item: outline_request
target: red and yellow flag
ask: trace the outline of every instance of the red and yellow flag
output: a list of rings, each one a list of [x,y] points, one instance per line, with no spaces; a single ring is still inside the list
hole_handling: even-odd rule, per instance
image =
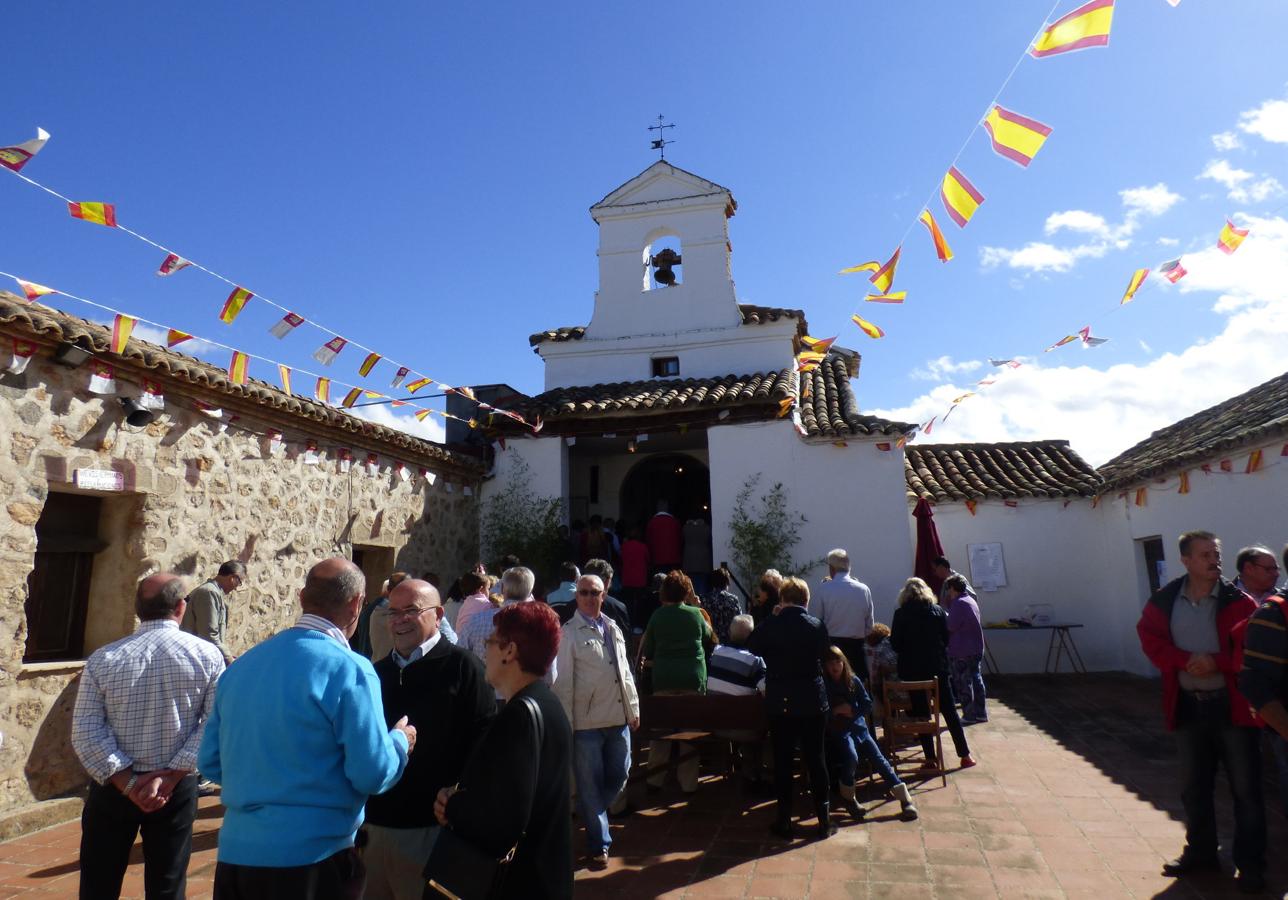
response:
[[[364,360],[359,369],[360,376],[367,377],[377,362],[381,359],[381,355],[371,351]]]
[[[330,379],[325,377],[318,377],[315,389],[315,399],[323,403],[329,403]]]
[[[433,378],[423,377],[407,384],[406,387],[409,393],[413,394],[428,385],[433,383]]]
[[[1178,494],[1190,494],[1189,471],[1182,471],[1179,476],[1179,481]]]
[[[868,336],[874,339],[878,339],[885,336],[885,332],[878,326],[866,320],[856,314],[852,316],[852,321]]]
[[[802,344],[809,350],[821,354],[826,354],[837,338],[837,335],[826,339],[818,339],[808,336],[801,337]]]
[[[924,209],[918,219],[929,230],[938,259],[942,262],[947,262],[953,258],[953,253],[929,209]]]
[[[779,407],[777,417],[780,418],[785,417],[791,410],[796,400],[790,396],[779,401]]]
[[[342,401],[341,405],[345,408],[352,408],[362,394],[362,389],[354,387],[348,391]]]
[[[179,344],[192,339],[192,335],[177,329],[169,328],[167,336],[167,347],[172,348]]]
[[[797,358],[797,369],[801,372],[807,372],[817,368],[823,359],[825,354],[812,351],[802,351]]]
[[[1015,162],[1023,167],[1027,167],[1053,130],[1048,126],[995,104],[984,121],[984,128],[989,133],[993,149],[996,153]]]
[[[869,261],[863,263],[845,268],[839,271],[838,274],[852,274],[865,271],[877,272],[881,267],[880,261]]]
[[[169,253],[163,261],[158,270],[155,274],[162,277],[170,275],[193,264],[191,262],[173,253]]]
[[[1147,506],[1147,498],[1148,488],[1144,487],[1141,487],[1136,490],[1134,503],[1138,507],[1143,507]]]
[[[21,170],[24,165],[42,149],[50,136],[44,129],[37,127],[37,138],[16,145],[5,147],[0,147],[0,165],[16,172]]]
[[[948,171],[943,180],[941,188],[941,199],[947,213],[959,227],[965,227],[985,198],[954,165]]]
[[[127,344],[133,330],[138,321],[137,318],[121,314],[117,314],[114,319],[111,341],[111,352],[118,354],[124,353]]]
[[[284,365],[278,363],[279,375],[281,380],[283,391],[289,395],[292,394],[291,383],[291,369]]]
[[[28,301],[34,301],[42,296],[58,293],[55,289],[51,288],[35,283],[15,278],[15,280],[22,289]]]
[[[432,410],[428,409],[422,409],[415,413],[415,418],[419,421],[423,421],[431,415]]]
[[[234,351],[232,355],[228,369],[230,380],[235,384],[240,385],[244,385],[247,380],[249,358],[246,353],[239,351]]]
[[[870,302],[888,304],[901,304],[905,301],[907,292],[902,291],[882,294],[870,294],[865,297],[865,302]]]
[[[1031,57],[1040,58],[1109,44],[1114,4],[1114,0],[1092,0],[1064,16],[1045,29],[1029,50]]]
[[[1218,249],[1228,255],[1233,254],[1249,234],[1249,229],[1237,229],[1232,222],[1227,220],[1220,234],[1217,244]]]
[[[117,226],[114,204],[98,202],[70,202],[68,205],[71,216],[92,223],[112,227]]]
[[[1262,449],[1255,449],[1250,455],[1245,470],[1245,474],[1251,474],[1261,469],[1263,462],[1263,453]]]
[[[220,320],[226,324],[231,324],[254,295],[242,287],[235,287],[227,299],[219,316]]]
[[[1142,268],[1134,272],[1123,296],[1120,302],[1120,305],[1130,302],[1150,272],[1150,268]]]
[[[969,512],[973,516],[975,516],[978,503],[975,499],[966,499],[965,504]]]
[[[875,285],[879,293],[884,294],[888,292],[893,283],[901,252],[900,246],[888,261],[875,272],[870,278],[870,282]]]

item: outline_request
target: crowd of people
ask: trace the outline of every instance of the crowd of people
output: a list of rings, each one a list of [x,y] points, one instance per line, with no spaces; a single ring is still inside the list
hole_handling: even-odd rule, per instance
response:
[[[814,586],[771,570],[760,576],[745,607],[722,568],[705,573],[705,596],[682,568],[657,571],[656,587],[624,604],[612,595],[623,584],[608,558],[569,561],[542,597],[533,571],[509,557],[499,579],[479,565],[442,594],[436,576],[393,573],[369,603],[364,573],[343,557],[322,560],[307,573],[296,624],[236,657],[228,650],[227,603],[248,577],[245,565],[232,560],[191,591],[176,574],[154,574],[137,585],[135,633],[95,652],[87,662],[75,706],[72,745],[95,782],[82,815],[82,896],[118,896],[134,837],[142,832],[148,897],[182,897],[200,784],[219,785],[225,810],[214,883],[217,898],[322,897],[409,898],[459,893],[466,878],[485,896],[569,897],[573,886],[573,807],[584,833],[584,861],[592,869],[607,866],[612,840],[609,816],[627,812],[632,736],[641,726],[641,694],[762,696],[768,729],[723,732],[747,791],[775,796],[774,835],[793,838],[797,755],[806,771],[815,837],[835,834],[834,795],[851,822],[865,817],[855,786],[864,762],[909,819],[919,815],[907,783],[887,758],[871,730],[887,681],[937,683],[943,717],[962,769],[975,765],[965,729],[987,719],[979,606],[969,582],[943,558],[936,560],[939,594],[919,577],[906,580],[889,626],[875,620],[870,589],[855,577],[845,549],[827,554],[828,576]],[[1138,627],[1144,652],[1163,672],[1165,712],[1179,739],[1187,833],[1185,852],[1165,870],[1177,876],[1218,865],[1213,783],[1218,764],[1229,773],[1235,805],[1234,856],[1242,889],[1263,883],[1265,844],[1258,724],[1269,725],[1278,759],[1288,765],[1288,624],[1276,588],[1278,561],[1264,546],[1240,551],[1234,584],[1221,578],[1220,540],[1205,531],[1180,539],[1185,574],[1150,597]],[[682,793],[698,791],[702,753],[683,743],[652,739],[647,754],[647,792],[662,791],[673,769]],[[922,738],[926,774],[940,772],[932,735]],[[478,858],[466,868],[461,845]]]

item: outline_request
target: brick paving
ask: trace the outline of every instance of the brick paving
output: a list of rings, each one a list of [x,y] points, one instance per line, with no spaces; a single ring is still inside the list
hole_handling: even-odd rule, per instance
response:
[[[991,682],[990,723],[968,729],[979,767],[950,775],[948,788],[929,780],[914,792],[923,816],[913,824],[898,821],[898,805],[871,784],[861,796],[870,811],[866,823],[854,824],[839,813],[840,833],[825,842],[777,840],[768,834],[773,801],[747,797],[719,776],[705,775],[699,793],[689,800],[669,789],[648,808],[614,825],[613,860],[605,872],[577,869],[577,897],[919,898],[1120,897],[1217,898],[1239,896],[1229,875],[1179,881],[1160,876],[1160,863],[1179,852],[1183,837],[1175,786],[1174,744],[1161,730],[1157,683],[1121,675],[999,678]],[[75,821],[0,845],[0,898],[76,897],[79,826]],[[221,808],[210,798],[203,801],[195,830],[188,896],[210,897]],[[1274,854],[1288,836],[1270,772],[1266,783],[1271,854],[1268,876],[1277,897],[1288,887],[1288,863]],[[142,897],[142,869],[136,846],[123,897]],[[1228,795],[1219,800],[1222,836],[1232,833]],[[1222,848],[1227,871],[1232,871],[1227,848]]]

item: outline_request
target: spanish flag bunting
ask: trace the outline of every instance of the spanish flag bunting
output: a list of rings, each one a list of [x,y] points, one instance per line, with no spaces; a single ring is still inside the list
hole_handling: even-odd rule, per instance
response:
[[[359,374],[363,377],[368,376],[375,364],[381,359],[381,355],[371,351],[364,360],[359,369]]]
[[[1178,494],[1186,494],[1190,493],[1189,476],[1189,471],[1182,471],[1179,476],[1179,481]]]
[[[352,408],[362,394],[362,389],[356,387],[349,390],[341,402],[341,406],[345,408]]]
[[[414,394],[419,390],[433,383],[433,378],[424,377],[416,380],[407,384],[406,387],[409,393]]]
[[[161,277],[168,276],[193,264],[191,262],[173,253],[169,253],[165,258],[155,274]]]
[[[1205,474],[1212,474],[1211,463],[1204,463],[1200,465],[1201,471]]]
[[[973,499],[968,499],[964,502],[969,512],[972,516],[976,516],[977,501]]]
[[[809,350],[821,354],[826,354],[837,338],[837,335],[826,339],[818,339],[808,336],[803,336],[801,341]]]
[[[1123,296],[1120,302],[1120,305],[1130,302],[1143,283],[1150,272],[1150,268],[1142,268],[1134,272]]]
[[[1281,450],[1281,457],[1288,457],[1288,443],[1285,443]]]
[[[947,262],[953,258],[953,253],[932,214],[928,208],[923,210],[918,219],[928,230],[933,242],[937,257],[942,262]]]
[[[391,383],[391,388],[396,388],[400,386],[409,373],[409,367],[403,366],[398,368]]]
[[[985,198],[957,168],[953,165],[944,177],[941,188],[941,199],[947,213],[959,227],[965,227]]]
[[[869,261],[856,265],[845,268],[839,271],[838,274],[852,274],[865,271],[877,272],[881,267],[880,261]]]
[[[223,417],[223,412],[221,408],[212,405],[199,400],[194,400],[194,405],[199,412],[211,418],[219,419]]]
[[[795,401],[793,397],[787,397],[780,401],[777,418],[785,417],[791,410]]]
[[[479,427],[479,423],[477,419],[471,418],[467,421],[467,425],[472,429],[475,429]],[[460,421],[459,417],[457,421]]]
[[[246,353],[239,351],[234,351],[232,355],[228,369],[230,379],[234,384],[243,385],[247,382],[247,372],[249,359]]]
[[[315,398],[320,402],[325,403],[329,403],[330,391],[330,379],[323,377],[318,377],[315,389]]]
[[[395,408],[405,406],[406,406],[408,402],[400,400],[394,399],[390,401],[390,406]]]
[[[138,321],[136,318],[118,313],[114,318],[110,347],[113,353],[120,354],[124,353],[127,344],[133,330]]]
[[[421,409],[413,415],[419,421],[424,421],[431,415],[433,411],[429,409]]]
[[[167,347],[172,348],[177,345],[192,339],[192,335],[177,329],[169,328],[167,335]]]
[[[893,283],[901,252],[900,246],[888,261],[871,276],[870,281],[876,286],[879,293],[884,294],[888,292]]]
[[[990,358],[989,361],[990,365],[997,367],[1005,366],[1013,369],[1018,368],[1023,364],[1014,359],[996,359]]]
[[[386,396],[378,392],[364,389],[363,392],[363,396],[369,399],[380,399]]]
[[[1072,335],[1067,335],[1046,349],[1044,352],[1050,352],[1053,350],[1077,340],[1080,337],[1076,334],[1070,334]]]
[[[21,374],[27,367],[37,348],[33,342],[15,337],[13,341],[12,358],[4,370],[11,374]]]
[[[242,287],[235,287],[227,299],[219,316],[220,320],[226,324],[231,324],[254,295]]]
[[[990,136],[994,152],[1017,163],[1022,167],[1027,167],[1053,130],[1048,126],[995,104],[982,124]]]
[[[927,435],[931,434],[934,425],[938,417],[934,415],[929,421],[922,426],[922,432]]]
[[[71,216],[91,223],[112,227],[117,226],[114,204],[98,202],[70,202],[68,205]]]
[[[884,337],[885,333],[880,327],[870,322],[869,322],[856,314],[851,317],[855,324],[868,336],[875,339]]]
[[[986,386],[991,385],[996,383],[996,379],[982,379],[976,382],[976,386]]]
[[[145,378],[142,384],[142,391],[138,400],[139,405],[145,408],[157,410],[163,410],[165,405],[163,393],[159,383]]]
[[[879,442],[875,444],[876,449],[883,452],[888,452],[892,450],[892,444],[889,442]]]
[[[865,297],[865,302],[881,303],[886,304],[901,304],[905,301],[907,292],[905,291],[879,294],[870,294]]]
[[[528,424],[534,433],[540,433],[544,426],[543,420],[541,416],[537,414],[534,423],[529,424],[521,417],[517,417],[517,420],[524,424]]]
[[[1078,333],[1084,345],[1090,347],[1095,347],[1107,342],[1110,339],[1095,337],[1090,334],[1090,326],[1084,326]]]
[[[28,301],[34,301],[42,296],[58,293],[55,289],[35,283],[15,278],[15,280],[22,289]]]
[[[967,399],[976,395],[976,392],[967,392],[960,395],[951,401],[952,405],[955,406]]]
[[[1093,47],[1108,45],[1114,9],[1114,0],[1092,0],[1064,16],[1045,29],[1029,50],[1031,57],[1040,58]]]
[[[1222,472],[1228,473],[1232,472],[1232,461],[1229,459],[1224,459],[1219,462],[1219,467]]]
[[[323,365],[331,365],[348,341],[342,337],[336,336],[317,349],[312,355],[313,358]]]
[[[270,333],[276,338],[283,339],[306,320],[302,317],[292,312],[287,312],[283,318],[277,322],[270,328]]]
[[[283,391],[289,395],[293,393],[291,387],[291,369],[284,365],[278,363],[279,375]]]
[[[1010,509],[1018,509],[1018,501],[1014,500],[1004,500],[1003,503],[1004,506]]]
[[[449,389],[454,391],[454,392],[471,400],[477,402],[476,396],[472,388],[468,386]],[[443,388],[447,388],[445,384]]]
[[[21,170],[23,166],[42,149],[50,136],[44,129],[37,127],[37,138],[16,145],[5,147],[0,147],[0,165],[16,172]]]
[[[1233,254],[1249,234],[1249,230],[1236,228],[1232,222],[1227,220],[1220,234],[1217,244],[1218,249],[1228,255]]]
[[[91,368],[91,374],[88,389],[91,393],[100,394],[115,394],[117,389],[114,374],[114,367],[105,363],[94,361]]]
[[[1134,502],[1137,507],[1145,507],[1147,504],[1147,496],[1148,488],[1144,487],[1141,487],[1136,490]]]
[[[1159,266],[1159,271],[1170,283],[1176,283],[1188,273],[1181,263],[1181,258],[1165,262]]]
[[[908,436],[905,434],[901,434],[895,443],[895,446],[901,449],[905,447],[908,441]]]
[[[1263,453],[1262,449],[1255,449],[1250,455],[1245,470],[1245,474],[1251,474],[1261,469],[1263,462]]]

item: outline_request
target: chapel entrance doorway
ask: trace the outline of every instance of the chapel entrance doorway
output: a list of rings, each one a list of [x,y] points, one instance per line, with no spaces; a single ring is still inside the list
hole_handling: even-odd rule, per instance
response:
[[[710,475],[707,466],[693,456],[683,453],[666,453],[645,457],[629,471],[622,483],[619,504],[619,522],[628,529],[635,525],[642,525],[656,512],[658,501],[664,499],[668,502],[670,512],[682,521],[697,517],[710,518]]]

